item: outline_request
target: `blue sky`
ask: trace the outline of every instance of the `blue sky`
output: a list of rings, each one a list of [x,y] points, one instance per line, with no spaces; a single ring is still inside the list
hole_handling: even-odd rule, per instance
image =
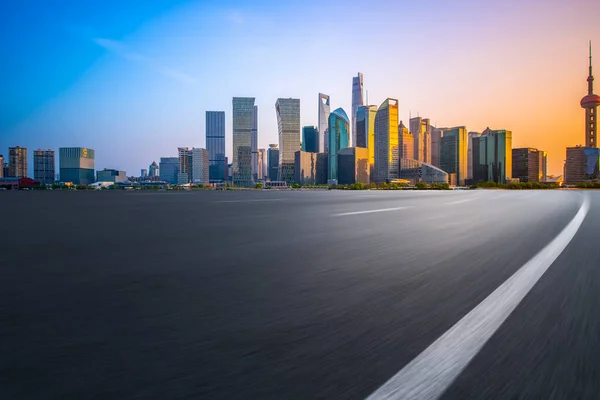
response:
[[[175,156],[177,146],[204,147],[204,113],[208,110],[225,110],[229,153],[231,146],[231,97],[255,96],[259,107],[259,143],[262,148],[278,141],[274,104],[278,97],[300,97],[302,125],[317,125],[317,93],[330,93],[332,108],[350,109],[351,78],[361,70],[371,104],[380,104],[387,97],[399,98],[401,118],[407,120],[409,112],[429,117],[440,126],[466,125],[470,130],[482,130],[486,127],[513,129],[513,145],[538,147],[549,151],[550,172],[560,173],[565,146],[583,142],[583,114],[577,103],[585,91],[587,39],[600,43],[600,2],[585,0],[562,2],[557,0],[497,1],[330,1],[223,1],[215,2],[160,0],[97,1],[23,1],[0,4],[0,75],[4,94],[0,98],[0,154],[6,154],[8,146],[19,145],[31,149],[82,146],[96,149],[96,168],[119,168],[133,175],[162,156]]]

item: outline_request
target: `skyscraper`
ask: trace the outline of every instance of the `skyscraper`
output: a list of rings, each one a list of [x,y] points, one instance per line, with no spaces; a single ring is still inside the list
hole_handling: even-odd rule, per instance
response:
[[[431,165],[438,167],[440,166],[440,146],[443,133],[446,128],[438,128],[431,126],[430,128],[431,132],[430,136],[431,144]]]
[[[398,100],[389,98],[382,103],[378,109],[375,121],[375,161],[374,166],[375,174],[374,181],[379,182],[387,182],[398,178],[399,162],[399,146],[398,123]]]
[[[328,164],[329,171],[328,176],[328,180],[337,180],[337,154],[340,149],[349,147],[350,122],[346,113],[342,108],[338,108],[331,113],[329,117],[329,124],[328,129],[329,133],[328,148],[329,149]]]
[[[199,148],[194,148],[191,150],[192,158],[192,178],[191,182],[195,184],[200,184],[205,185],[209,184],[210,180],[209,174],[210,166],[210,155],[207,149]]]
[[[584,97],[582,99],[580,103],[582,108],[586,109],[586,147],[597,147],[597,109],[600,104],[600,96],[593,93],[593,84],[594,78],[592,72],[592,52],[591,41],[589,47],[589,74],[587,79],[588,85],[588,94]]]
[[[179,147],[178,150],[178,176],[177,183],[181,185],[193,182],[193,171],[192,167],[193,157],[193,151],[186,147]]]
[[[71,148],[60,148],[59,151],[60,177],[61,182],[70,182],[77,185],[88,185],[94,182],[95,178],[95,151],[92,149],[77,147]]]
[[[399,147],[399,159],[414,159],[414,139],[413,134],[409,133],[408,129],[401,120],[398,127]]]
[[[512,171],[512,132],[508,130],[492,130],[488,128],[478,137],[473,137],[473,178],[474,182],[482,182],[487,181],[499,183],[505,183],[511,177]]]
[[[253,120],[251,141],[252,157],[252,176],[254,181],[260,179],[258,173],[258,106],[254,105]]]
[[[177,183],[178,174],[179,170],[179,157],[167,157],[160,159],[159,170],[160,181],[166,182],[173,185]]]
[[[473,138],[478,137],[481,135],[479,132],[469,132],[468,134],[467,149],[468,147],[467,174],[467,178],[470,180],[474,179],[473,178]]]
[[[318,130],[316,126],[304,126],[302,129],[302,151],[314,153],[318,153],[319,137]]]
[[[55,152],[52,150],[34,150],[34,180],[40,182],[40,184],[49,185],[54,183],[56,178],[55,169]]]
[[[279,180],[293,185],[295,177],[294,171],[295,163],[295,153],[300,150],[301,135],[300,120],[300,100],[289,98],[279,98],[275,105],[278,125],[279,145]]]
[[[353,77],[352,84],[352,112],[351,116],[352,128],[352,137],[351,141],[350,146],[356,146],[357,139],[356,136],[356,115],[358,108],[364,104],[363,99],[363,73],[358,72],[357,76]]]
[[[28,167],[27,158],[27,148],[22,148],[18,146],[14,147],[9,147],[9,176],[16,178],[22,178],[27,177],[27,171]]]
[[[369,156],[368,149],[360,147],[347,147],[339,150],[337,154],[338,173],[337,175],[338,183],[343,185],[359,183],[368,184],[370,183],[370,177]]]
[[[209,153],[209,177],[211,183],[221,183],[225,182],[226,169],[225,152],[226,154],[225,133],[225,111],[206,111],[206,119],[205,123],[206,127],[206,148]]]
[[[359,106],[356,113],[356,142],[355,147],[365,147],[369,149],[369,154],[370,176],[373,177],[374,164],[375,138],[374,134],[375,130],[375,119],[377,111],[377,106],[373,105]]]
[[[514,148],[512,151],[512,178],[518,178],[522,182],[543,182],[545,174],[543,170],[545,166],[545,152],[539,150],[534,148]]]
[[[467,145],[468,135],[466,127],[462,126],[460,127],[455,127],[445,130],[441,139],[440,146],[440,164],[439,168],[448,173],[452,183],[463,187],[467,178],[467,170],[468,150]]]
[[[2,155],[0,155],[0,178],[3,178],[4,176],[4,156]]]
[[[270,181],[277,181],[279,172],[279,150],[277,144],[270,144],[267,153],[267,169],[268,167],[267,176]]]
[[[576,184],[582,182],[600,179],[599,168],[600,149],[593,147],[587,147],[578,146],[574,147],[568,147],[566,150],[566,160],[564,174],[564,182],[570,184]]]
[[[430,120],[419,117],[410,118],[409,125],[410,133],[413,134],[414,140],[414,156],[416,160],[426,163],[431,163],[431,139]]]
[[[151,178],[155,178],[159,176],[159,165],[154,161],[150,164],[148,172],[148,176]]]
[[[239,97],[234,97],[232,102],[233,104],[233,148],[232,181],[235,186],[249,187],[253,185],[252,172],[252,159],[251,155],[252,151],[252,134],[255,123],[255,119],[256,113],[255,108],[255,98]]]
[[[318,116],[319,142],[319,147],[318,151],[321,153],[326,153],[328,150],[328,136],[327,138],[328,130],[328,124],[330,112],[330,96],[325,94],[319,93]]]
[[[316,184],[316,175],[317,153],[312,152],[298,151],[295,154],[295,183],[302,185],[308,184],[312,185]]]
[[[259,149],[257,153],[258,157],[258,174],[257,172],[258,180],[262,181],[266,179],[267,172],[266,159],[266,150],[263,148]]]

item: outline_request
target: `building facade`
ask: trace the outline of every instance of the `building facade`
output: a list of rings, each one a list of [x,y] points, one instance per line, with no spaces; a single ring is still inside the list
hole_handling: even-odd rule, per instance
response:
[[[460,127],[455,127],[445,130],[439,146],[440,150],[439,160],[440,163],[439,168],[451,175],[455,176],[455,184],[459,186],[465,186],[467,178],[468,147],[467,149],[468,133],[466,127],[462,126]]]
[[[179,170],[179,157],[164,157],[160,159],[159,170],[159,177],[160,181],[166,182],[173,185],[178,183],[177,182]]]
[[[275,104],[278,126],[279,148],[279,181],[285,181],[288,185],[293,184],[295,177],[294,171],[295,161],[295,153],[301,149],[300,104],[300,100],[291,98],[279,98]]]
[[[27,155],[27,148],[17,147],[9,147],[9,177],[16,178],[22,178],[27,177],[28,162]]]
[[[52,150],[34,150],[34,180],[44,185],[50,185],[54,183],[56,179],[55,162],[55,152]]]
[[[316,158],[316,184],[322,185],[327,184],[329,171],[328,167],[328,163],[329,159],[328,160],[329,153],[317,153]]]
[[[148,171],[148,176],[151,178],[158,178],[159,176],[159,166],[154,160],[150,165]]]
[[[304,126],[302,129],[302,151],[305,152],[317,153],[319,152],[318,148],[319,144],[319,137],[318,128],[315,126]]]
[[[232,183],[236,186],[249,187],[253,186],[252,171],[252,135],[255,124],[255,118],[257,114],[255,110],[255,98],[245,97],[234,97],[232,102],[233,106],[233,151],[232,174]]]
[[[4,178],[4,164],[5,166],[4,160],[4,156],[2,155],[0,155],[0,178]]]
[[[328,164],[328,181],[337,181],[337,155],[339,150],[343,148],[349,147],[350,133],[349,131],[350,127],[350,121],[345,111],[341,108],[338,108],[332,112],[329,117],[329,127],[328,125],[329,136],[328,151],[329,149]]]
[[[398,127],[399,143],[399,158],[414,159],[414,137],[405,126],[401,120]]]
[[[356,113],[356,143],[355,147],[359,147],[368,148],[369,152],[370,174],[372,176],[374,168],[375,148],[375,120],[377,112],[377,106],[373,105],[359,106]]]
[[[267,156],[266,149],[262,148],[258,150],[258,180],[259,180],[263,181],[267,179],[267,175],[268,171],[267,166]]]
[[[318,115],[319,143],[319,153],[328,152],[328,124],[330,112],[330,96],[319,92]]]
[[[430,164],[423,163],[417,160],[411,159],[401,159],[399,169],[399,179],[409,180],[414,186],[417,183],[440,184],[444,184],[449,182],[449,175],[444,171]]]
[[[350,146],[356,146],[357,140],[357,136],[356,134],[357,130],[356,126],[357,116],[357,111],[359,107],[364,105],[363,94],[363,73],[358,72],[357,76],[353,77],[352,84],[352,107],[351,114],[352,134],[350,142]],[[362,147],[367,147],[365,146],[359,146]]]
[[[534,148],[516,148],[512,150],[512,178],[516,178],[520,180],[520,182],[544,182],[545,174],[544,170],[545,166],[545,152],[539,150]]]
[[[588,94],[582,98],[580,103],[581,107],[585,109],[585,121],[586,147],[590,148],[594,148],[598,146],[597,139],[597,125],[598,123],[597,110],[600,105],[600,96],[593,93],[593,84],[594,78],[592,72],[592,52],[591,43],[590,41],[589,54],[589,72],[587,80],[588,84]]]
[[[191,183],[196,184],[208,185],[210,182],[210,154],[207,149],[199,148],[193,148],[191,152],[192,152],[192,178]]]
[[[388,98],[379,107],[376,115],[375,126],[375,152],[374,169],[375,173],[374,182],[388,182],[398,178],[399,158],[398,111],[398,101],[395,99]]]
[[[438,167],[440,166],[440,147],[443,133],[446,128],[439,128],[431,126],[430,128],[431,132],[430,136],[431,144],[431,165]]]
[[[206,148],[209,153],[209,178],[211,183],[225,183],[226,168],[227,167],[225,157],[226,152],[225,129],[225,111],[206,111],[205,125],[206,133]]]
[[[563,179],[565,184],[575,184],[583,182],[598,180],[600,178],[598,162],[599,164],[600,148],[592,147],[575,146],[577,147],[568,147],[566,150],[566,159]]]
[[[370,183],[370,175],[369,154],[368,149],[360,147],[347,147],[339,150],[337,159],[338,167],[337,179],[339,184],[343,185],[359,183],[368,184]]]
[[[121,171],[113,169],[105,169],[97,171],[97,182],[105,182],[120,183],[124,183],[128,181],[125,171]]]
[[[511,178],[512,170],[512,132],[508,130],[492,130],[488,128],[478,137],[473,137],[473,183],[486,181],[500,183],[505,183]]]
[[[468,139],[467,146],[468,150],[467,171],[467,176],[468,180],[473,180],[473,138],[479,137],[482,135],[478,132],[469,132],[468,135]]]
[[[267,172],[268,180],[273,181],[277,181],[279,172],[279,150],[277,144],[270,144],[267,153],[267,166],[268,170]]]
[[[431,137],[430,120],[419,117],[414,117],[409,120],[409,130],[414,138],[414,155],[416,160],[426,163],[431,163]]]
[[[193,150],[186,147],[179,147],[178,150],[178,184],[183,184],[190,183],[194,180],[193,173]]]
[[[307,184],[312,185],[316,184],[317,170],[317,154],[319,153],[300,151],[295,152],[295,183],[301,185],[305,185]]]
[[[253,122],[251,138],[251,149],[252,175],[253,181],[257,181],[259,179],[258,168],[259,168],[258,163],[258,107],[255,104],[253,114]]]
[[[60,177],[61,182],[70,182],[77,185],[88,185],[94,182],[95,178],[95,151],[92,149],[77,147],[73,147],[71,148],[60,148],[59,151]]]

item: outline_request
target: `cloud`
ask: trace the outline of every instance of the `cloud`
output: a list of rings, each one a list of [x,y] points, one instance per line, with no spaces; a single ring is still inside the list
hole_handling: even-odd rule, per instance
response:
[[[154,59],[137,52],[130,50],[128,46],[119,41],[103,38],[96,38],[92,40],[98,45],[107,50],[128,60],[140,63],[167,77],[171,78],[184,83],[193,83],[198,82],[196,78],[186,73],[176,69],[163,65]]]

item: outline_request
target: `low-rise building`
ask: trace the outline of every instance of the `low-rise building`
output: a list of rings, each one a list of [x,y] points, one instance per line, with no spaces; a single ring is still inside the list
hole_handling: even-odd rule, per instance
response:
[[[113,169],[106,169],[97,172],[97,182],[103,182],[122,183],[127,182],[126,172]]]
[[[338,183],[342,185],[359,183],[368,184],[370,183],[369,151],[367,148],[357,147],[348,147],[339,150],[337,155],[338,167],[337,177]]]

